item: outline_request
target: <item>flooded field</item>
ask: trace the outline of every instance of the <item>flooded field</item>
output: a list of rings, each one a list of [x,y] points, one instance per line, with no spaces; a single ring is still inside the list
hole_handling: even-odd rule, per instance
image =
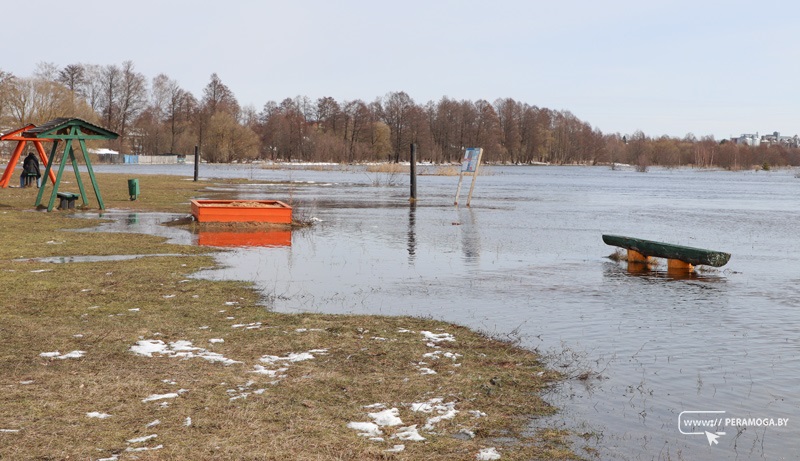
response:
[[[320,220],[315,226],[295,232],[281,245],[233,247],[219,257],[225,268],[201,273],[198,278],[252,280],[275,311],[427,316],[469,326],[547,353],[553,365],[572,376],[548,398],[563,410],[555,418],[535,424],[569,428],[586,435],[575,442],[603,459],[633,460],[762,459],[795,459],[800,442],[800,314],[800,181],[791,170],[734,172],[691,170],[614,171],[604,167],[490,167],[478,179],[471,208],[453,206],[457,176],[419,176],[417,206],[408,205],[408,177],[352,168],[346,171],[268,170],[253,166],[201,165],[202,177],[236,177],[276,183],[243,185],[220,191],[232,199],[274,199],[293,204],[296,218]],[[641,274],[628,272],[626,265],[607,258],[615,250],[601,242],[604,232],[730,252],[730,264],[686,278],[667,276],[666,268]],[[157,173],[192,175],[192,166],[122,166],[98,166],[95,170],[139,175]],[[109,230],[149,231],[147,216],[123,215]],[[172,228],[160,232],[181,243],[197,242],[197,236]]]

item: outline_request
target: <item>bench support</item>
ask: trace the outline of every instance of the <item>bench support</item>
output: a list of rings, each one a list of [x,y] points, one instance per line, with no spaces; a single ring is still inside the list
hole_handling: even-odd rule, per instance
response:
[[[694,268],[692,264],[680,260],[674,259],[667,259],[667,268],[668,272],[693,272]]]
[[[629,263],[650,264],[653,262],[653,258],[646,256],[641,253],[634,250],[628,249],[627,252],[627,260]]]

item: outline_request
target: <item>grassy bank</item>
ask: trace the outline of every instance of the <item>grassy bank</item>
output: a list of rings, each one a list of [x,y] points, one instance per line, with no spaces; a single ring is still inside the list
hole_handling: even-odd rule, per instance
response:
[[[74,231],[97,223],[91,220],[70,218],[68,212],[33,212],[36,189],[0,189],[0,295],[0,391],[0,459],[281,460],[409,459],[450,460],[501,459],[505,460],[574,459],[559,431],[528,431],[530,418],[554,412],[537,395],[560,376],[542,366],[538,355],[458,326],[426,319],[369,316],[289,315],[269,312],[248,283],[202,281],[191,277],[198,269],[215,265],[208,248],[166,244],[162,239],[147,235]],[[215,197],[205,188],[223,181],[189,181],[171,177],[141,176],[141,197],[129,202],[125,176],[98,175],[106,208],[188,213],[190,197]],[[160,255],[126,260],[62,263],[41,262],[41,256]]]

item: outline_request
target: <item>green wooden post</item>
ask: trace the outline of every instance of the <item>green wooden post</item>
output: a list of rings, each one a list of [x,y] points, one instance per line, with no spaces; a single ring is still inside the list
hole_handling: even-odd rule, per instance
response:
[[[55,157],[59,140],[54,140],[53,143],[50,154],[48,164],[47,164],[43,178],[49,178],[49,176]],[[47,180],[43,180],[38,192],[35,207],[40,206],[43,195],[44,189],[48,181]],[[52,186],[57,190],[57,183]]]
[[[82,203],[84,207],[88,206],[88,201],[86,197],[85,189],[83,183],[80,173],[78,164],[74,152],[72,145],[72,141],[70,141],[70,145],[69,154],[78,187],[81,195]]]
[[[58,191],[58,189],[63,173],[64,169],[66,165],[66,160],[69,152],[71,148],[71,142],[67,141],[65,145],[64,151],[62,157],[56,177],[56,181],[51,195],[47,210],[51,212],[54,206]]]
[[[89,158],[88,153],[84,139],[79,139],[79,142],[87,168],[93,188],[101,210],[105,209],[104,205],[96,178],[94,174],[90,159]]]

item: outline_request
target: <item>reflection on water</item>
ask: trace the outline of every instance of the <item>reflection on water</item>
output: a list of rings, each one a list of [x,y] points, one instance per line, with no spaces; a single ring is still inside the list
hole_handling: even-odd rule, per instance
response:
[[[204,246],[229,247],[250,247],[254,246],[269,247],[291,246],[292,233],[291,230],[265,230],[256,232],[208,231],[199,231],[197,234],[198,237],[197,244]]]
[[[456,183],[451,177],[419,176],[417,206],[408,209],[406,185],[375,187],[359,172],[286,171],[204,165],[203,174],[259,180],[229,190],[234,199],[267,198],[291,202],[297,211],[321,219],[319,226],[293,234],[291,246],[234,248],[218,256],[224,268],[198,274],[203,278],[251,280],[274,310],[286,312],[354,313],[427,316],[466,325],[547,353],[551,365],[573,377],[551,391],[550,400],[562,410],[555,418],[537,422],[589,434],[576,445],[596,449],[603,460],[794,459],[800,436],[800,321],[797,230],[800,226],[799,182],[791,171],[749,172],[652,169],[647,173],[576,167],[494,168],[481,177],[469,210],[451,206]],[[734,256],[724,269],[677,278],[659,266],[641,274],[606,258],[610,248],[600,238],[605,232],[704,248],[724,248]],[[784,427],[726,427],[713,447],[704,436],[681,434],[677,417],[686,410],[725,411],[730,418],[790,418]]]
[[[480,231],[477,223],[476,212],[470,207],[458,209],[459,222],[461,233],[462,250],[465,264],[471,266],[477,266],[480,258]]]
[[[408,261],[409,265],[413,265],[415,257],[416,251],[416,232],[415,228],[416,214],[416,204],[413,200],[409,205],[408,220]]]

